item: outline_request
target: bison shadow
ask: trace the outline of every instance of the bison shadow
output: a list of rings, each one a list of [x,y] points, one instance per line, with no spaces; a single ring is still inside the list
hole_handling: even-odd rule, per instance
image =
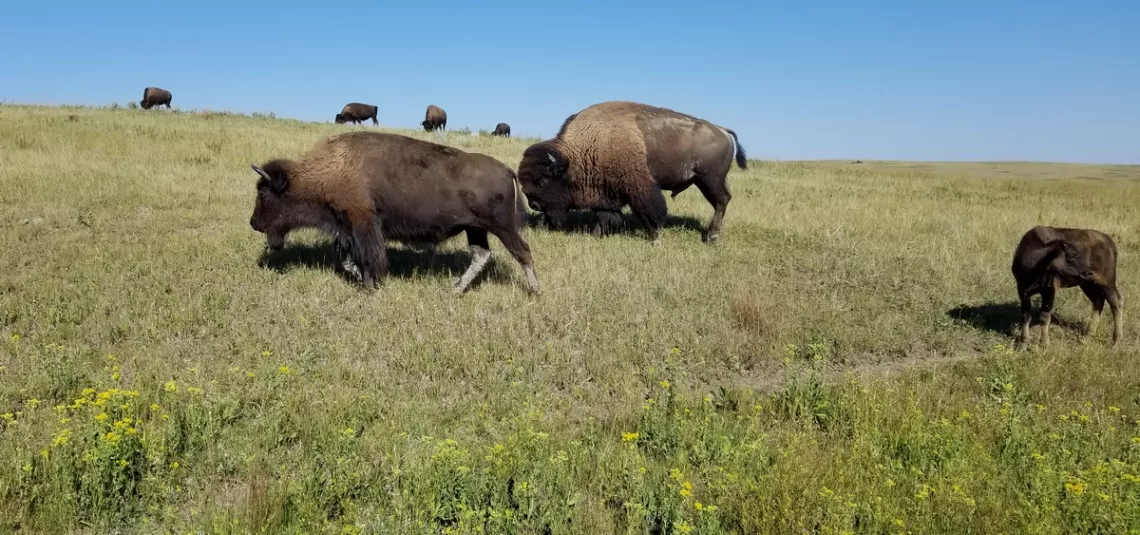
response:
[[[527,226],[534,228],[549,230],[568,234],[591,233],[597,220],[593,212],[586,210],[574,210],[567,213],[563,224],[559,229],[548,223],[542,213],[527,213]],[[681,229],[689,231],[703,232],[707,226],[698,219],[687,215],[680,216],[669,214],[661,226],[661,229]],[[644,232],[644,226],[638,217],[629,212],[621,212],[621,225],[609,229],[609,235],[624,234],[633,234]]]
[[[389,265],[388,276],[407,278],[417,275],[460,277],[472,262],[471,254],[465,250],[438,250],[434,253],[392,242],[387,248],[387,256]],[[278,251],[263,251],[258,261],[259,266],[283,273],[295,268],[327,269],[334,271],[347,282],[358,283],[359,277],[341,268],[337,252],[331,243],[321,244],[290,244]],[[492,256],[485,269],[472,283],[471,289],[484,282],[506,283],[510,281],[510,274],[498,264],[504,254],[510,259],[510,254],[499,244],[492,242]]]
[[[947,315],[953,319],[962,321],[974,328],[1001,334],[1015,335],[1020,325],[1021,317],[1020,302],[1010,301],[1002,303],[992,302],[973,306],[961,305],[948,311]],[[1084,322],[1072,320],[1062,317],[1055,308],[1052,317],[1052,323],[1058,327],[1079,332],[1085,328]],[[1039,304],[1035,302],[1031,326],[1032,328],[1041,324],[1039,316]]]

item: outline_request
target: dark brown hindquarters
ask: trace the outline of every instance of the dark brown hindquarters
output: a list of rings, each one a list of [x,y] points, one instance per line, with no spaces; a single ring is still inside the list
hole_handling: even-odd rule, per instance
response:
[[[1095,335],[1105,302],[1109,303],[1114,316],[1113,346],[1122,338],[1123,301],[1116,284],[1117,248],[1110,236],[1095,230],[1037,226],[1025,233],[1015,252],[1011,269],[1016,281],[1022,316],[1018,338],[1019,343],[1027,344],[1033,313],[1031,300],[1034,295],[1041,294],[1040,318],[1042,325],[1042,344],[1048,347],[1050,339],[1049,333],[1057,290],[1079,286],[1092,304],[1093,317],[1085,334]]]

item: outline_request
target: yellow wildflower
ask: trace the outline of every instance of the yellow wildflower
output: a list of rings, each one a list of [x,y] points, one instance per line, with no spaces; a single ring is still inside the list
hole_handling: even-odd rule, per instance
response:
[[[703,510],[704,508],[703,504],[699,501],[695,501],[694,506],[695,510],[699,512]]]
[[[172,393],[177,392],[178,388],[174,380],[172,379],[164,383],[164,391]]]
[[[287,365],[283,365],[278,368],[278,370],[279,374],[286,375],[290,373],[290,369]]]
[[[635,432],[624,432],[622,436],[623,442],[630,442],[635,441],[639,438],[639,434]]]
[[[1080,480],[1066,482],[1064,486],[1067,491],[1077,496],[1082,495],[1086,489],[1086,486],[1084,482]]]
[[[158,411],[160,408],[158,404],[152,403],[149,408],[153,411]]]
[[[69,440],[71,434],[69,430],[64,429],[54,438],[53,443],[53,447],[59,447],[67,444]]]
[[[1113,406],[1109,406],[1108,409],[1111,413],[1117,413],[1121,410],[1117,407]]]
[[[113,444],[118,442],[122,438],[119,434],[113,431],[109,431],[104,435],[104,439],[108,442]]]
[[[342,432],[343,435],[350,438],[354,436],[356,432],[353,428],[349,427],[346,427]]]
[[[669,388],[671,384],[668,380],[662,380],[659,385],[663,388]]]
[[[98,414],[93,418],[97,421],[102,422],[108,419],[108,415],[104,412],[102,412]]]
[[[680,491],[681,496],[688,497],[692,495],[692,486],[690,482],[686,481],[682,484],[682,488]]]

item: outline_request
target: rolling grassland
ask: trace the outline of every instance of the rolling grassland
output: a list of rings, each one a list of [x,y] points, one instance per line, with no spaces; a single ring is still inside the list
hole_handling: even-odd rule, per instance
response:
[[[699,242],[712,210],[694,187],[669,202],[671,218],[657,246],[650,245],[632,216],[624,232],[600,239],[589,236],[587,216],[567,231],[526,228],[544,294],[529,296],[518,264],[492,238],[493,263],[467,294],[455,296],[449,286],[470,261],[461,235],[434,254],[396,245],[389,251],[393,275],[373,294],[336,274],[330,240],[312,231],[296,232],[285,249],[262,259],[265,239],[249,227],[256,177],[248,164],[298,154],[329,133],[372,128],[215,113],[2,105],[0,124],[0,533],[1140,533],[1140,322],[1130,305],[1140,299],[1140,167],[1026,163],[752,162],[728,175],[732,198],[718,244]],[[1117,349],[1108,348],[1111,318],[1090,338],[1080,335],[1092,308],[1078,288],[1059,292],[1051,347],[1012,347],[1020,315],[1009,263],[1018,239],[1034,224],[1099,228],[1116,238],[1126,334]],[[514,168],[530,140],[447,133],[447,144],[492,155]],[[402,129],[406,135],[435,140],[435,134]],[[754,157],[765,148],[740,140]]]

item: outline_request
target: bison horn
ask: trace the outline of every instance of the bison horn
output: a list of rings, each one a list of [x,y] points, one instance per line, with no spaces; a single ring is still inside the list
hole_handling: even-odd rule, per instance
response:
[[[250,165],[253,170],[259,174],[259,175],[267,180],[272,180],[271,178],[264,170],[252,163]]]

